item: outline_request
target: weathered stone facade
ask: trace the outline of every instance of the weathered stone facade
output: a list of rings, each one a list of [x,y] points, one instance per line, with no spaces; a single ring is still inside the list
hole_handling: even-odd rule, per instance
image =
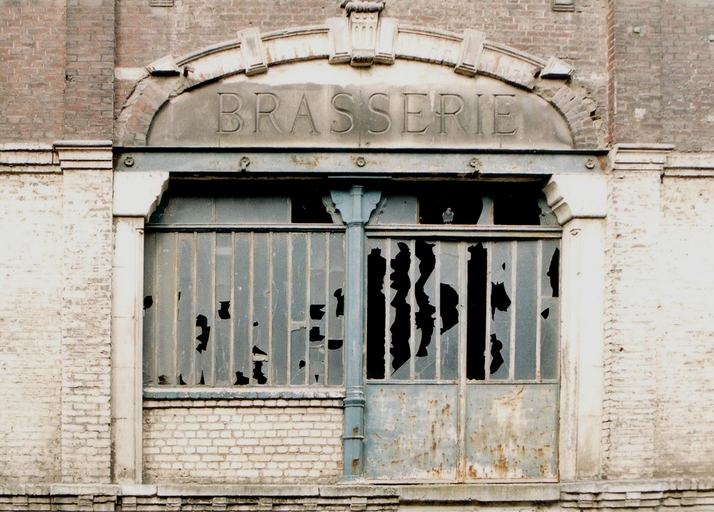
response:
[[[0,280],[3,292],[0,302],[0,510],[167,510],[404,511],[712,510],[714,506],[714,397],[711,242],[714,238],[714,112],[714,7],[706,0],[574,0],[572,10],[550,0],[350,1],[201,2],[197,0],[7,0],[0,9],[0,189]],[[557,386],[557,465],[548,478],[471,478],[466,470],[467,456],[459,450],[452,477],[417,480],[370,477],[363,453],[371,447],[370,399],[365,390],[364,357],[365,232],[414,237],[415,227],[365,226],[386,207],[377,191],[396,177],[403,183],[539,183],[561,230],[539,231],[560,240],[559,378],[545,384]],[[344,339],[344,385],[321,388],[318,375],[307,385],[255,386],[261,365],[234,386],[171,385],[146,385],[143,319],[147,309],[144,239],[148,219],[185,177],[232,186],[254,180],[331,178],[329,213],[346,225]],[[454,431],[439,425],[465,445],[471,412],[463,412],[469,382],[463,376],[455,404]],[[519,446],[509,446],[499,465],[517,467]],[[496,230],[491,225],[488,237],[521,236],[528,230]],[[263,363],[273,356],[255,346],[252,360]],[[404,443],[425,433],[404,431]],[[208,337],[206,316],[196,334]],[[513,404],[509,423],[523,411]]]

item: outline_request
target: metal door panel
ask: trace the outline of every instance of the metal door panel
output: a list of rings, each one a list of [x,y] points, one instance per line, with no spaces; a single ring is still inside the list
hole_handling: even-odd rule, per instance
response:
[[[402,384],[367,384],[366,389],[367,408],[365,429],[367,433],[365,469],[367,478],[393,480],[456,480],[458,401],[458,385]]]
[[[466,420],[466,476],[467,480],[486,479],[555,479],[557,475],[557,452],[558,384],[495,384],[491,385],[467,385],[466,406],[468,412]]]

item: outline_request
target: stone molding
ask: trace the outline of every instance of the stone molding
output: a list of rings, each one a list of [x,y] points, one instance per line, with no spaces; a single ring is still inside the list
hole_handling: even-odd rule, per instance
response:
[[[69,170],[111,170],[113,165],[112,141],[106,140],[69,140],[65,141],[56,141],[51,144],[35,143],[16,143],[0,144],[0,172],[31,173],[59,173]]]
[[[112,170],[113,164],[112,141],[106,140],[67,140],[53,142],[53,148],[56,153],[62,171],[73,170]]]
[[[614,171],[657,171],[662,172],[667,162],[668,155],[674,150],[674,146],[667,144],[618,144],[612,149],[610,157]]]
[[[662,174],[662,178],[714,178],[714,152],[702,152],[692,153],[672,152],[667,154],[666,160]]]
[[[54,158],[53,147],[51,144],[28,143],[16,143],[14,144],[0,144],[0,166],[54,165],[57,163]]]
[[[570,129],[576,149],[596,149],[600,142],[595,124],[590,116],[595,104],[571,76],[574,72],[569,65],[556,59],[543,59],[504,45],[492,42],[475,31],[456,33],[406,25],[388,17],[380,19],[372,46],[361,48],[355,62],[355,51],[348,18],[333,18],[323,25],[269,32],[261,34],[254,30],[241,32],[238,39],[210,46],[176,59],[169,55],[149,65],[145,76],[137,83],[134,91],[123,107],[116,125],[117,145],[125,147],[144,147],[151,123],[158,110],[168,101],[183,92],[209,82],[242,73],[249,75],[266,72],[273,66],[313,60],[326,59],[332,64],[349,63],[368,66],[374,63],[391,64],[397,59],[414,60],[452,68],[456,72],[472,76],[481,75],[489,76],[530,91],[549,102],[564,117]],[[252,51],[245,49],[248,31]]]

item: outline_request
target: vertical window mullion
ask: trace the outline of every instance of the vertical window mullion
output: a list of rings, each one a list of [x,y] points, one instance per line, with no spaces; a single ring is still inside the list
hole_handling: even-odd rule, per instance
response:
[[[436,240],[434,249],[436,257],[434,272],[435,285],[433,290],[435,290],[434,305],[436,309],[435,314],[434,342],[435,360],[435,381],[441,380],[441,323],[440,319],[442,318],[441,303],[441,242]]]
[[[487,251],[486,257],[487,259],[486,270],[487,274],[486,283],[486,288],[484,292],[486,295],[486,299],[485,303],[486,307],[485,315],[486,317],[485,328],[485,343],[484,370],[485,380],[487,381],[491,380],[491,375],[490,368],[492,357],[491,348],[492,350],[491,333],[491,319],[489,318],[491,310],[491,293],[488,293],[493,282],[493,271],[492,273],[494,246],[495,242],[488,242],[484,244]]]
[[[540,313],[542,310],[542,281],[541,277],[543,269],[543,257],[542,259],[543,245],[542,240],[537,241],[536,270],[536,322],[535,335],[536,339],[535,360],[535,378],[539,383],[541,379],[541,317]]]
[[[510,320],[509,341],[510,346],[509,353],[509,381],[513,381],[515,377],[516,338],[516,299],[518,275],[516,271],[517,267],[518,245],[516,241],[511,241],[511,260],[510,264],[511,282],[511,289],[509,290],[511,299],[511,307],[509,319]]]
[[[415,373],[416,353],[418,349],[418,344],[416,338],[416,302],[415,298],[416,270],[418,263],[416,256],[415,245],[415,239],[409,240],[409,249],[411,253],[411,258],[409,272],[410,285],[408,295],[408,302],[410,306],[409,346],[410,347],[409,370],[410,380],[415,380],[417,377]]]
[[[391,380],[391,374],[390,370],[391,356],[390,348],[391,344],[391,333],[390,328],[392,319],[391,318],[391,294],[390,277],[391,247],[392,247],[390,239],[385,239],[384,248],[386,255],[386,270],[384,276],[383,288],[385,297],[385,355],[384,359],[385,369],[385,380]]]

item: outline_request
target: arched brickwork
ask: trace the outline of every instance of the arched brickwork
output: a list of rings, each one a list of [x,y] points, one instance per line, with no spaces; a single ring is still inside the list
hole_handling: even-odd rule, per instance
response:
[[[355,50],[345,41],[348,28],[346,19],[329,19],[326,25],[258,34],[257,30],[251,29],[239,33],[238,39],[205,48],[177,59],[167,56],[148,66],[147,71],[124,106],[117,122],[116,133],[117,145],[124,147],[141,147],[147,144],[147,136],[154,116],[165,102],[187,90],[233,75],[243,73],[251,75],[269,72],[270,67],[304,61],[324,59],[335,65],[355,64]],[[549,102],[567,122],[575,149],[594,149],[598,147],[598,132],[591,116],[593,102],[572,77],[574,70],[567,64],[555,58],[545,60],[487,40],[482,33],[471,31],[459,34],[405,25],[384,17],[381,21],[380,34],[372,47],[372,59],[368,65],[387,65],[399,59],[425,62],[453,68],[456,73],[468,76],[489,76],[532,92]]]

